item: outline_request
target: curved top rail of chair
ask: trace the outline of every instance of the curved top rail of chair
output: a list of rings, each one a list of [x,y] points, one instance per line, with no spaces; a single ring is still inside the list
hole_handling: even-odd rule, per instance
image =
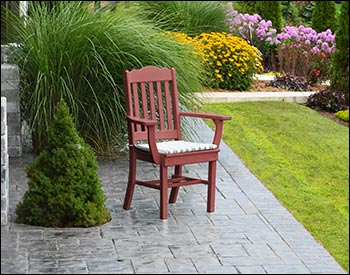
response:
[[[126,74],[128,74],[128,79],[130,83],[136,82],[145,82],[164,81],[169,81],[173,79],[173,74],[175,73],[175,69],[173,68],[167,69],[169,68],[160,68],[153,66],[147,66],[140,69],[134,69],[130,71],[126,70]]]

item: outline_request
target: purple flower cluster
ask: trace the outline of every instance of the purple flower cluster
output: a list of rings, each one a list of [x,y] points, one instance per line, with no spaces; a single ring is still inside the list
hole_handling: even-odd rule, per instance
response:
[[[335,51],[335,46],[334,42],[335,36],[329,28],[325,32],[318,33],[313,29],[309,27],[305,27],[302,25],[298,27],[291,26],[287,26],[283,28],[281,33],[277,34],[274,41],[275,45],[281,44],[282,49],[289,47],[290,48],[302,48],[306,45],[308,50],[311,46],[310,50],[312,54],[317,54],[321,52],[325,53],[330,54]]]
[[[230,33],[241,37],[248,41],[251,45],[258,46],[259,42],[263,41],[272,42],[274,38],[270,38],[276,35],[276,30],[272,28],[272,23],[269,19],[268,21],[262,19],[260,15],[256,14],[252,15],[248,14],[241,14],[234,10],[231,2],[229,2],[227,12],[226,14],[227,18],[227,22],[229,26]]]

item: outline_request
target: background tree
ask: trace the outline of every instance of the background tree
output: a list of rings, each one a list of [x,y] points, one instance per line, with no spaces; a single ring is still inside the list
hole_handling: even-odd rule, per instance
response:
[[[271,20],[273,26],[278,32],[281,30],[282,26],[282,10],[281,1],[256,1],[255,8],[255,13],[258,13],[262,18],[266,20],[266,21]]]
[[[281,1],[238,1],[235,6],[236,7],[238,12],[244,14],[246,13],[251,15],[255,14],[259,14],[265,21],[271,20],[273,27],[279,31],[281,30],[282,26],[282,10]]]
[[[330,76],[331,74],[331,89],[340,91],[344,92],[347,102],[349,102],[349,1],[343,1],[341,5],[340,11],[340,15],[338,18],[338,28],[336,32],[335,42],[336,46],[336,50],[332,56],[332,66]]]
[[[330,29],[334,33],[336,29],[336,11],[335,2],[333,1],[316,1],[315,4],[312,17],[312,27],[315,31],[320,32]]]
[[[233,3],[236,10],[240,13],[245,14],[245,13],[250,14],[254,14],[256,10],[256,1],[236,1]]]

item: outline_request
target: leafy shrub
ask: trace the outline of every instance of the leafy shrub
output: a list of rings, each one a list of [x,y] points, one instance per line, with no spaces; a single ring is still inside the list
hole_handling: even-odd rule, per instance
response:
[[[297,26],[302,25],[310,27],[312,16],[315,4],[316,1],[281,1],[282,11],[283,26]]]
[[[302,21],[303,22],[308,25],[310,25],[312,20],[313,11],[315,7],[315,2],[313,1],[307,1],[303,2],[295,1],[296,4],[297,2],[299,7],[300,5],[300,14]]]
[[[343,111],[339,111],[335,113],[335,116],[340,119],[344,121],[349,122],[349,110],[341,110]]]
[[[308,82],[303,78],[301,77],[297,77],[289,75],[285,75],[281,76],[276,76],[273,80],[269,82],[267,86],[269,86],[281,88],[296,91],[305,91],[310,90],[310,86]]]
[[[336,91],[329,90],[326,90],[319,92],[312,95],[308,97],[306,104],[306,106],[307,106],[314,109],[332,112],[334,113],[349,108],[349,103],[346,99],[344,93]]]
[[[283,26],[292,25],[300,25],[301,22],[300,13],[299,9],[296,6],[292,1],[281,1],[281,5],[282,15]]]
[[[29,179],[29,190],[25,193],[23,201],[18,204],[16,210],[17,218],[16,222],[34,225],[56,227],[88,227],[102,224],[107,222],[111,219],[109,211],[104,205],[106,198],[101,187],[101,182],[98,177],[97,173],[98,167],[95,156],[92,150],[79,136],[69,112],[68,107],[62,99],[55,108],[56,112],[48,131],[48,144],[44,151],[30,164],[26,168],[27,175]]]
[[[127,140],[123,137],[127,132],[125,117],[125,103],[123,88],[123,71],[148,65],[163,67],[172,67],[176,68],[181,104],[189,108],[196,100],[194,93],[202,89],[201,76],[202,66],[200,61],[193,59],[186,47],[180,43],[164,36],[162,32],[148,21],[141,19],[133,7],[126,8],[118,4],[113,11],[108,8],[96,11],[79,1],[58,1],[53,12],[45,6],[33,1],[30,5],[31,16],[26,27],[22,28],[13,21],[13,26],[18,26],[16,34],[19,38],[21,47],[17,49],[15,62],[19,65],[21,76],[21,86],[22,116],[33,130],[34,151],[40,151],[45,147],[47,136],[47,129],[52,119],[54,106],[63,97],[70,108],[77,129],[84,140],[99,153],[112,152],[116,146],[123,146]]]
[[[211,1],[137,1],[137,4],[140,8],[141,14],[153,22],[162,29],[168,31],[185,33],[190,36],[194,36],[208,32],[228,32],[228,27],[225,21],[225,12],[224,7],[221,2]]]

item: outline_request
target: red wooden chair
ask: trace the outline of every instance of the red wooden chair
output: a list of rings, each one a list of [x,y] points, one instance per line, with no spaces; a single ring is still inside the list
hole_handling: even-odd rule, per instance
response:
[[[218,159],[219,147],[223,129],[223,121],[232,119],[228,116],[187,112],[181,112],[179,108],[175,69],[159,68],[152,66],[148,66],[140,69],[124,72],[124,82],[128,128],[129,146],[129,176],[127,189],[123,207],[127,211],[130,207],[134,191],[135,184],[153,188],[160,190],[160,219],[168,219],[168,188],[171,188],[169,203],[175,203],[180,186],[196,184],[208,184],[207,211],[214,212],[215,205],[216,163]],[[185,116],[201,118],[210,118],[214,121],[216,128],[212,144],[195,143],[183,141],[181,137],[180,116]],[[136,159],[160,165],[160,180],[142,181],[136,179]],[[201,162],[209,162],[208,180],[182,176],[182,165]],[[171,165],[175,167],[175,174],[168,179],[168,169]]]

